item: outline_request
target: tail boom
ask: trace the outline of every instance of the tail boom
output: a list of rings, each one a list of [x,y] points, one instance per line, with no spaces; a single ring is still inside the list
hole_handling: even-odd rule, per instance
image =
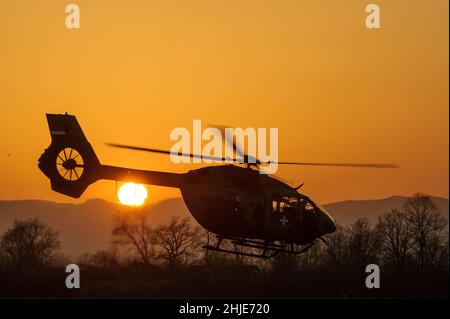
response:
[[[105,165],[101,165],[99,174],[101,177],[101,179],[122,181],[126,181],[145,184],[159,186],[180,188],[183,182],[185,174],[142,170],[134,169]]]

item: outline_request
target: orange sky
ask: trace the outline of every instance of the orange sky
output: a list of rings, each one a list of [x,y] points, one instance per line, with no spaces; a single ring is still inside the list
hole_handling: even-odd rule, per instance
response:
[[[81,30],[65,29],[65,1],[0,0],[0,199],[36,198],[75,202],[97,197],[114,200],[114,182],[96,182],[78,201],[52,192],[47,179],[37,168],[37,159],[50,142],[45,112],[75,114],[103,163],[147,169],[183,172],[199,166],[171,163],[169,157],[107,148],[102,142],[115,142],[170,149],[169,133],[173,127],[191,127],[193,118],[203,122],[245,127],[279,127],[279,160],[293,161],[394,162],[401,166],[401,170],[383,170],[312,167],[280,167],[278,175],[296,183],[305,182],[303,191],[321,203],[347,199],[378,198],[393,195],[408,195],[420,191],[448,198],[449,171],[448,36],[448,0],[416,1],[377,1],[381,8],[381,30],[365,29],[365,7],[371,1],[229,0],[163,0],[159,1],[117,0],[75,1],[81,8]],[[179,190],[150,187],[149,200],[154,201],[170,196],[179,196]]]

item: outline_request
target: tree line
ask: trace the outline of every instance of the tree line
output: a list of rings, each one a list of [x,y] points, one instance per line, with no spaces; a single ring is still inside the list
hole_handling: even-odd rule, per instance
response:
[[[147,222],[148,212],[139,209],[133,213],[120,213],[115,216],[113,222],[111,250],[82,255],[75,262],[80,265],[88,289],[78,292],[82,296],[162,296],[265,297],[417,297],[448,297],[448,259],[448,220],[428,195],[416,194],[405,201],[402,209],[383,213],[372,226],[366,218],[360,218],[347,227],[338,226],[336,232],[325,237],[327,243],[319,242],[301,256],[295,256],[281,253],[269,260],[207,251],[201,247],[210,242],[213,235],[195,225],[187,218],[173,218],[165,224],[154,227]],[[16,221],[0,238],[0,279],[7,280],[14,289],[12,274],[37,273],[58,269],[65,263],[69,263],[60,250],[59,234],[37,219]],[[382,275],[381,289],[368,290],[364,283],[365,269],[368,264],[378,264]],[[235,250],[243,249],[236,244],[231,244]],[[104,291],[106,281],[110,290]]]

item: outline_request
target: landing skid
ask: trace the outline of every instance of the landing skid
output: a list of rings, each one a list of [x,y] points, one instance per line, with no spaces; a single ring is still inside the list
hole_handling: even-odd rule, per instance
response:
[[[254,240],[242,238],[232,237],[217,237],[217,241],[216,245],[206,245],[202,247],[207,250],[251,257],[264,258],[268,259],[273,257],[280,253],[286,253],[295,255],[299,255],[305,252],[313,246],[314,242],[307,243],[302,249],[298,250],[296,248],[296,244],[291,242],[284,245],[268,241],[258,240]],[[256,249],[261,251],[260,254],[235,250],[228,249],[220,247],[223,241],[228,241],[233,244],[237,246]]]

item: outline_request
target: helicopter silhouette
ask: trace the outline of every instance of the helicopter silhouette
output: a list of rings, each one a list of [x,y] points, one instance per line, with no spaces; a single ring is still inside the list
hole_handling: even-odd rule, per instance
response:
[[[298,255],[308,250],[319,240],[326,242],[323,236],[333,233],[336,229],[335,221],[327,211],[308,197],[298,191],[301,186],[293,187],[277,178],[258,172],[262,163],[257,160],[250,162],[245,154],[243,165],[228,164],[215,166],[208,166],[182,173],[175,173],[134,169],[101,164],[91,145],[86,138],[75,116],[67,114],[46,114],[51,136],[51,144],[38,159],[38,167],[50,180],[52,190],[74,198],[79,198],[89,185],[101,179],[120,181],[127,181],[152,185],[179,188],[186,206],[196,221],[209,232],[215,234],[215,243],[203,246],[208,250],[255,257],[270,258],[281,252]],[[279,160],[278,164],[382,168],[398,168],[396,164],[324,163],[283,162]],[[109,143],[110,146],[170,155],[174,152],[156,149]],[[232,243],[236,249],[224,248],[224,242]],[[200,155],[192,154],[176,154],[182,156],[196,157]],[[234,151],[243,153],[233,142]]]

